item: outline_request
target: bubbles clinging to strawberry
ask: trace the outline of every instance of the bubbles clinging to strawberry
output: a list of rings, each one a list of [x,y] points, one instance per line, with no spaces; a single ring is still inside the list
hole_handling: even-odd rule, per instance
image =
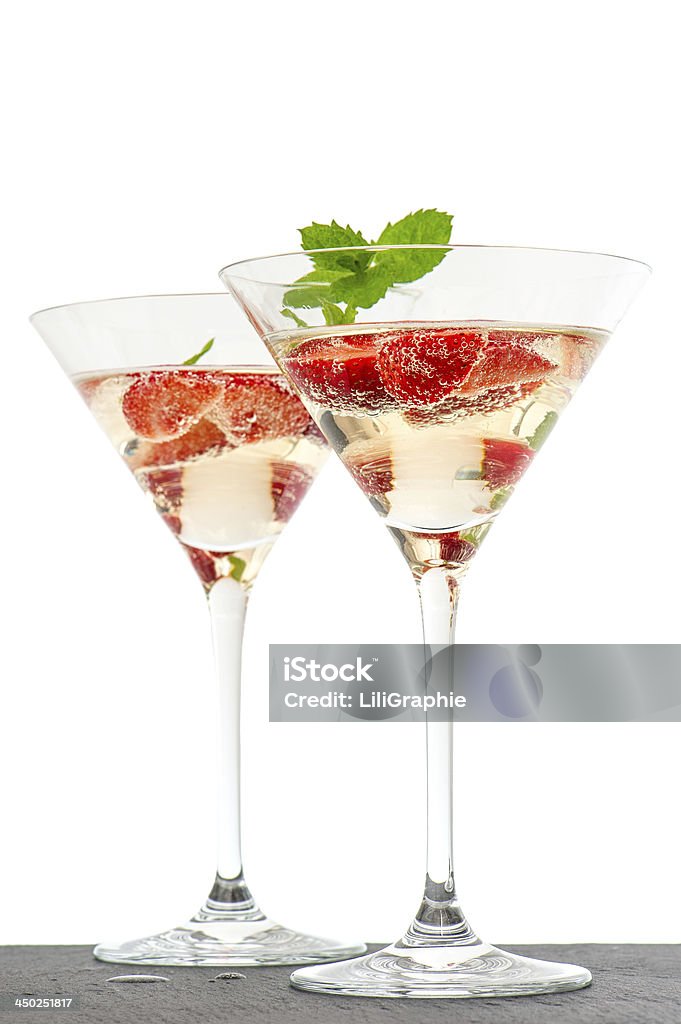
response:
[[[232,447],[290,436],[298,437],[311,427],[310,417],[284,378],[273,374],[175,368],[167,371],[140,371],[130,375],[122,400],[122,411],[129,426],[141,441],[153,443],[153,447],[145,445],[141,461],[156,464],[165,460],[182,461],[202,454],[212,448]]]
[[[538,388],[557,368],[557,363],[533,346],[532,341],[544,337],[540,332],[527,332],[471,326],[405,326],[391,326],[381,333],[371,326],[364,332],[320,336],[304,340],[283,357],[287,372],[306,397],[338,414],[381,414],[398,409],[406,415],[426,411],[426,422],[432,422],[439,409],[445,414],[474,414],[508,404]]]
[[[131,465],[135,468],[144,466],[149,467],[175,464],[190,461],[208,453],[216,453],[232,446],[221,429],[214,423],[204,417],[184,434],[172,440],[161,442],[142,441],[130,456]]]
[[[362,412],[397,407],[387,391],[377,366],[378,348],[378,337],[370,333],[356,334],[347,334],[340,337],[324,337],[308,339],[297,345],[285,361],[286,371],[303,394],[317,403],[331,407],[334,411]]]
[[[507,439],[485,438],[483,442],[484,454],[482,466],[482,475],[489,487],[493,489],[509,487],[515,485],[520,479],[531,462],[535,453],[526,443]]]
[[[480,338],[478,332],[447,329],[427,328],[421,330],[403,331],[386,340],[380,347],[377,363],[378,372],[387,390],[404,405],[411,406],[431,405],[461,389],[482,356]]]
[[[259,442],[287,436],[296,437],[303,434],[310,425],[309,414],[283,377],[261,374],[238,373],[225,378],[223,389],[218,399],[211,407],[208,415],[210,420],[217,425],[234,445]]]
[[[74,381],[98,420],[168,526],[187,551],[196,571],[207,590],[219,578],[230,576],[237,582],[249,587],[271,545],[304,496],[326,455],[326,445],[300,400],[280,372],[264,367],[182,367],[153,367],[84,375]]]
[[[218,376],[202,371],[184,370],[152,371],[138,374],[136,379],[125,392],[122,403],[122,411],[129,425],[138,437],[153,441],[168,441],[185,434],[216,403],[222,392],[223,386]]]
[[[313,482],[313,476],[305,467],[291,462],[281,461],[272,463],[271,493],[275,519],[280,522],[287,522],[296,510]]]

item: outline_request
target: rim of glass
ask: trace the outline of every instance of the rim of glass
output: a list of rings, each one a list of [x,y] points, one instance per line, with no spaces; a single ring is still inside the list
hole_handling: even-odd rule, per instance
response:
[[[649,264],[634,258],[619,256],[615,254],[589,250],[579,250],[534,246],[479,244],[460,244],[411,243],[396,245],[382,244],[333,247],[307,250],[302,249],[240,260],[225,266],[219,271],[220,279],[223,275],[264,285],[282,282],[262,281],[254,277],[246,277],[233,271],[246,266],[271,260],[304,256],[311,256],[333,253],[370,251],[374,252],[402,250],[438,250],[447,252],[461,250],[481,250],[531,252],[597,257],[632,265],[651,274],[653,269]]]
[[[40,309],[29,315],[28,320],[32,323],[34,319],[40,315],[66,309],[70,309],[113,302],[123,302],[143,299],[169,299],[224,297],[233,302],[233,296],[227,291],[213,291],[209,292],[152,293],[135,295],[116,296],[104,298],[63,303]]]

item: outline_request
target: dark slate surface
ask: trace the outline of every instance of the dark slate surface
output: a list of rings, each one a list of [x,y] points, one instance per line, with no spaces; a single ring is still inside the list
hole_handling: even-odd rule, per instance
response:
[[[132,968],[96,962],[87,946],[36,946],[0,947],[0,1021],[75,1024],[200,1024],[206,1022],[245,1024],[307,1024],[428,1024],[447,1021],[457,1024],[535,1024],[681,1024],[681,945],[548,945],[506,947],[534,957],[578,963],[591,969],[595,980],[589,989],[558,995],[478,1000],[408,1000],[331,997],[294,991],[287,983],[291,968],[234,968],[245,978],[210,983],[222,969],[208,968]],[[26,1010],[13,1008],[9,997],[71,995],[78,1002],[77,1010]],[[118,974],[148,973],[167,976],[167,984],[111,984],[106,980]]]

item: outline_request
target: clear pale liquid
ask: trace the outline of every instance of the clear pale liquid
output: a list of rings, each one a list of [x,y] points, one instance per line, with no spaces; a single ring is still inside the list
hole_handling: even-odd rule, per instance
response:
[[[173,367],[148,367],[78,375],[74,379],[95,417],[156,508],[186,550],[206,588],[219,578],[231,576],[247,587],[252,582],[268,552],[326,458],[328,451],[309,420],[310,433],[301,433],[234,445],[178,458],[172,455],[178,444],[156,444],[136,434],[123,413],[123,398],[130,385],[146,373],[174,371]],[[284,377],[275,369],[252,367],[229,369],[211,367],[191,367],[192,374],[204,372],[227,382],[242,373],[257,377],[270,376],[280,383]]]
[[[508,393],[496,408],[493,397],[476,411],[447,408],[447,402],[418,407],[392,401],[387,408],[349,411],[304,395],[308,408],[350,472],[389,526],[412,567],[467,561],[453,540],[459,537],[476,548],[511,494],[517,481],[502,487],[485,480],[485,448],[488,441],[514,442],[538,450],[542,442],[541,433],[562,413],[608,336],[602,331],[542,325],[471,322],[421,325],[413,323],[339,327],[288,332],[267,339],[283,369],[301,339],[366,335],[387,336],[417,328],[443,327],[470,330],[532,334],[532,349],[556,365],[537,388],[510,401]]]

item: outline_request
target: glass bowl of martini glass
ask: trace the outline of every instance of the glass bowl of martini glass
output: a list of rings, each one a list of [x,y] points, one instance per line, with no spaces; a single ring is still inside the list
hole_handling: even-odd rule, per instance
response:
[[[477,550],[650,271],[645,265],[623,258],[580,252],[480,246],[381,246],[377,245],[283,255],[238,263],[221,271],[221,278],[242,306],[333,448],[391,532],[410,568],[420,593],[425,644],[452,644],[456,609],[461,586]],[[425,889],[416,916],[402,938],[380,951],[347,961],[295,970],[291,983],[302,990],[359,996],[486,997],[565,991],[589,985],[592,975],[582,967],[529,959],[496,948],[476,936],[457,900],[452,869],[452,722],[427,721],[427,847]]]
[[[189,921],[161,933],[116,945],[97,945],[94,956],[109,962],[169,965],[239,965],[311,963],[361,952],[366,948],[302,934],[269,921],[256,904],[243,877],[240,842],[240,706],[242,634],[249,593],[266,556],[325,461],[328,449],[321,434],[231,297],[224,293],[146,296],[73,304],[34,313],[32,322],[82,396],[94,416],[188,556],[205,591],[212,622],[218,686],[219,774],[218,864],[214,884],[203,906]]]

